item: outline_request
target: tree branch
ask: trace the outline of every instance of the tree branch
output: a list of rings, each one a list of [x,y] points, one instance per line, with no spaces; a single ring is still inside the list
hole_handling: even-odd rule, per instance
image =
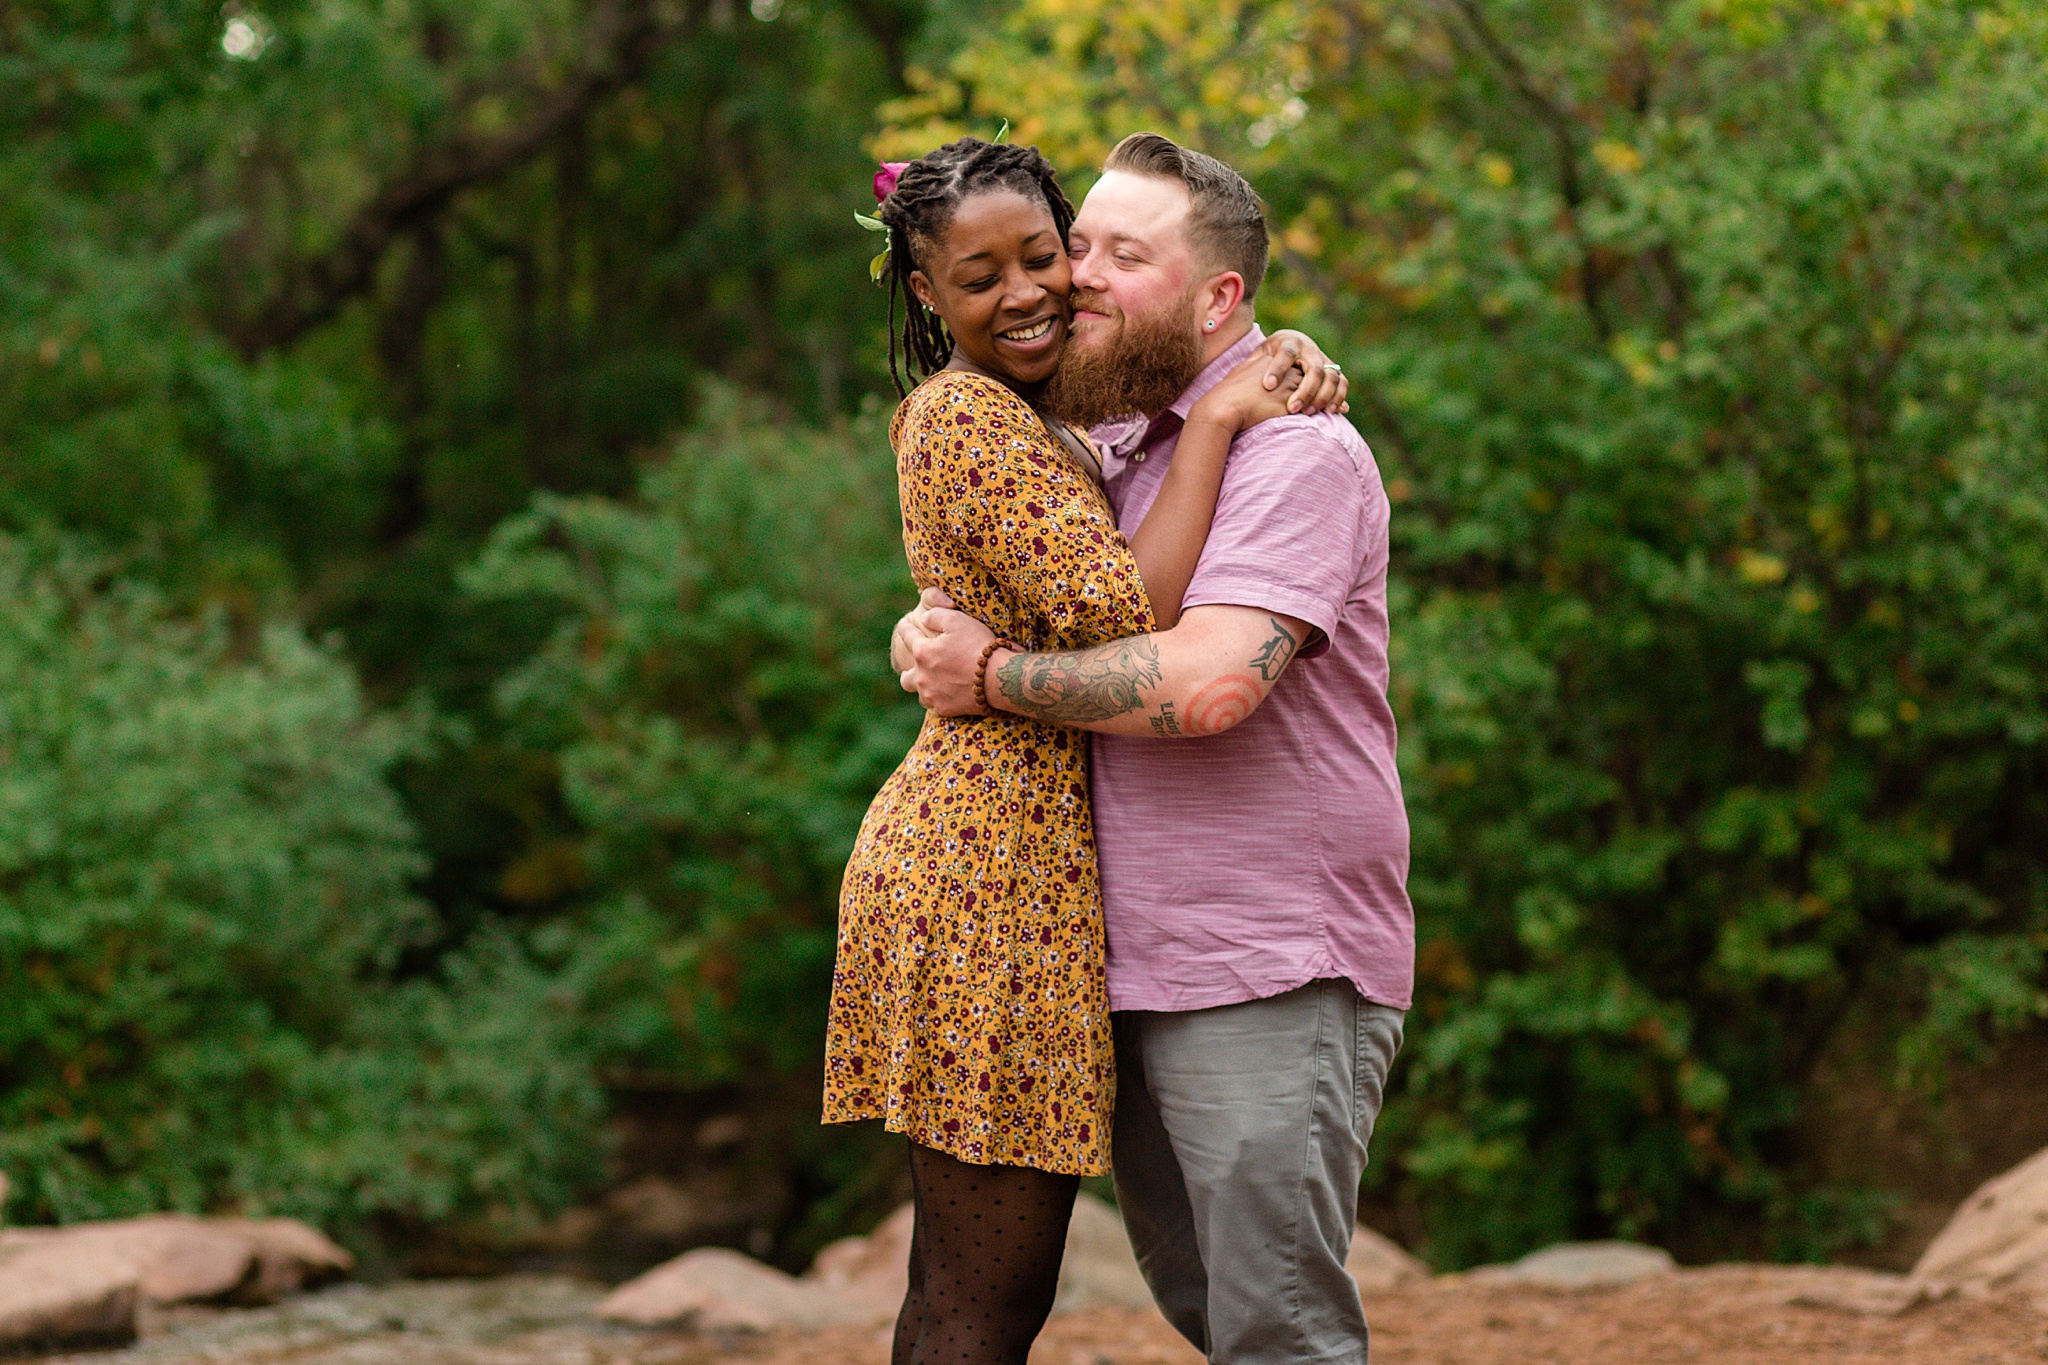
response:
[[[332,249],[290,268],[277,294],[260,310],[233,328],[231,340],[246,357],[289,344],[333,317],[351,299],[369,290],[377,264],[396,241],[443,211],[460,191],[494,179],[521,165],[590,112],[593,106],[641,72],[680,22],[663,16],[656,0],[597,0],[586,32],[582,59],[573,73],[521,125],[495,137],[479,138],[461,134],[422,150],[352,217]]]
[[[1449,0],[1453,7],[1463,16],[1476,41],[1500,68],[1512,88],[1528,104],[1551,138],[1558,161],[1559,188],[1566,207],[1567,225],[1579,252],[1581,293],[1598,337],[1604,346],[1612,337],[1612,326],[1606,310],[1603,277],[1582,228],[1578,211],[1585,200],[1571,114],[1540,88],[1519,55],[1502,40],[1486,17],[1479,0]]]

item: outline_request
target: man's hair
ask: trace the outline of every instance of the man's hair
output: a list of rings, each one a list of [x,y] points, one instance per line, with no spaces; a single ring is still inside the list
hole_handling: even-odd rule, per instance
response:
[[[1269,235],[1263,203],[1248,182],[1228,164],[1150,131],[1128,135],[1110,151],[1102,170],[1119,171],[1174,180],[1184,186],[1191,198],[1190,235],[1198,256],[1221,269],[1234,270],[1242,277],[1247,301],[1257,293],[1268,263]]]

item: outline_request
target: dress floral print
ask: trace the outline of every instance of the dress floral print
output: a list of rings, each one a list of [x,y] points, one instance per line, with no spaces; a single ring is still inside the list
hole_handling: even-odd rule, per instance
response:
[[[827,1049],[824,1118],[832,1122],[882,1117],[888,1129],[970,1163],[1022,1165],[1070,1175],[1106,1172],[1114,1082],[1100,893],[1087,778],[1087,734],[1008,715],[926,720],[916,743],[871,804],[844,877]],[[1003,637],[1032,650],[1082,648],[1152,629],[1151,612],[1135,562],[1103,496],[1024,402],[999,382],[948,370],[929,379],[901,405],[892,424],[909,564],[919,587],[937,586]]]

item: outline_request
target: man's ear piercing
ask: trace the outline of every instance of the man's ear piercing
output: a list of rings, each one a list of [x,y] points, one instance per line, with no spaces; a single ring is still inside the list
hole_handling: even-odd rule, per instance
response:
[[[1205,329],[1208,330],[1213,331],[1216,325],[1214,320],[1205,321]]]

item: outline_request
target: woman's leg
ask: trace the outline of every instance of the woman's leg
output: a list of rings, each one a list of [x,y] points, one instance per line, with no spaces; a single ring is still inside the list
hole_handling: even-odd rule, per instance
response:
[[[922,1229],[914,1223],[908,1259],[908,1280],[906,1297],[895,1325],[890,1365],[912,1365],[917,1339],[924,1320],[924,1294],[925,1282]],[[916,1145],[912,1143],[912,1152],[918,1151]]]
[[[1023,1167],[974,1165],[913,1142],[910,1150],[916,1218],[910,1269],[910,1288],[896,1329],[891,1365],[1025,1365],[1029,1349],[1052,1307],[1079,1177]]]

